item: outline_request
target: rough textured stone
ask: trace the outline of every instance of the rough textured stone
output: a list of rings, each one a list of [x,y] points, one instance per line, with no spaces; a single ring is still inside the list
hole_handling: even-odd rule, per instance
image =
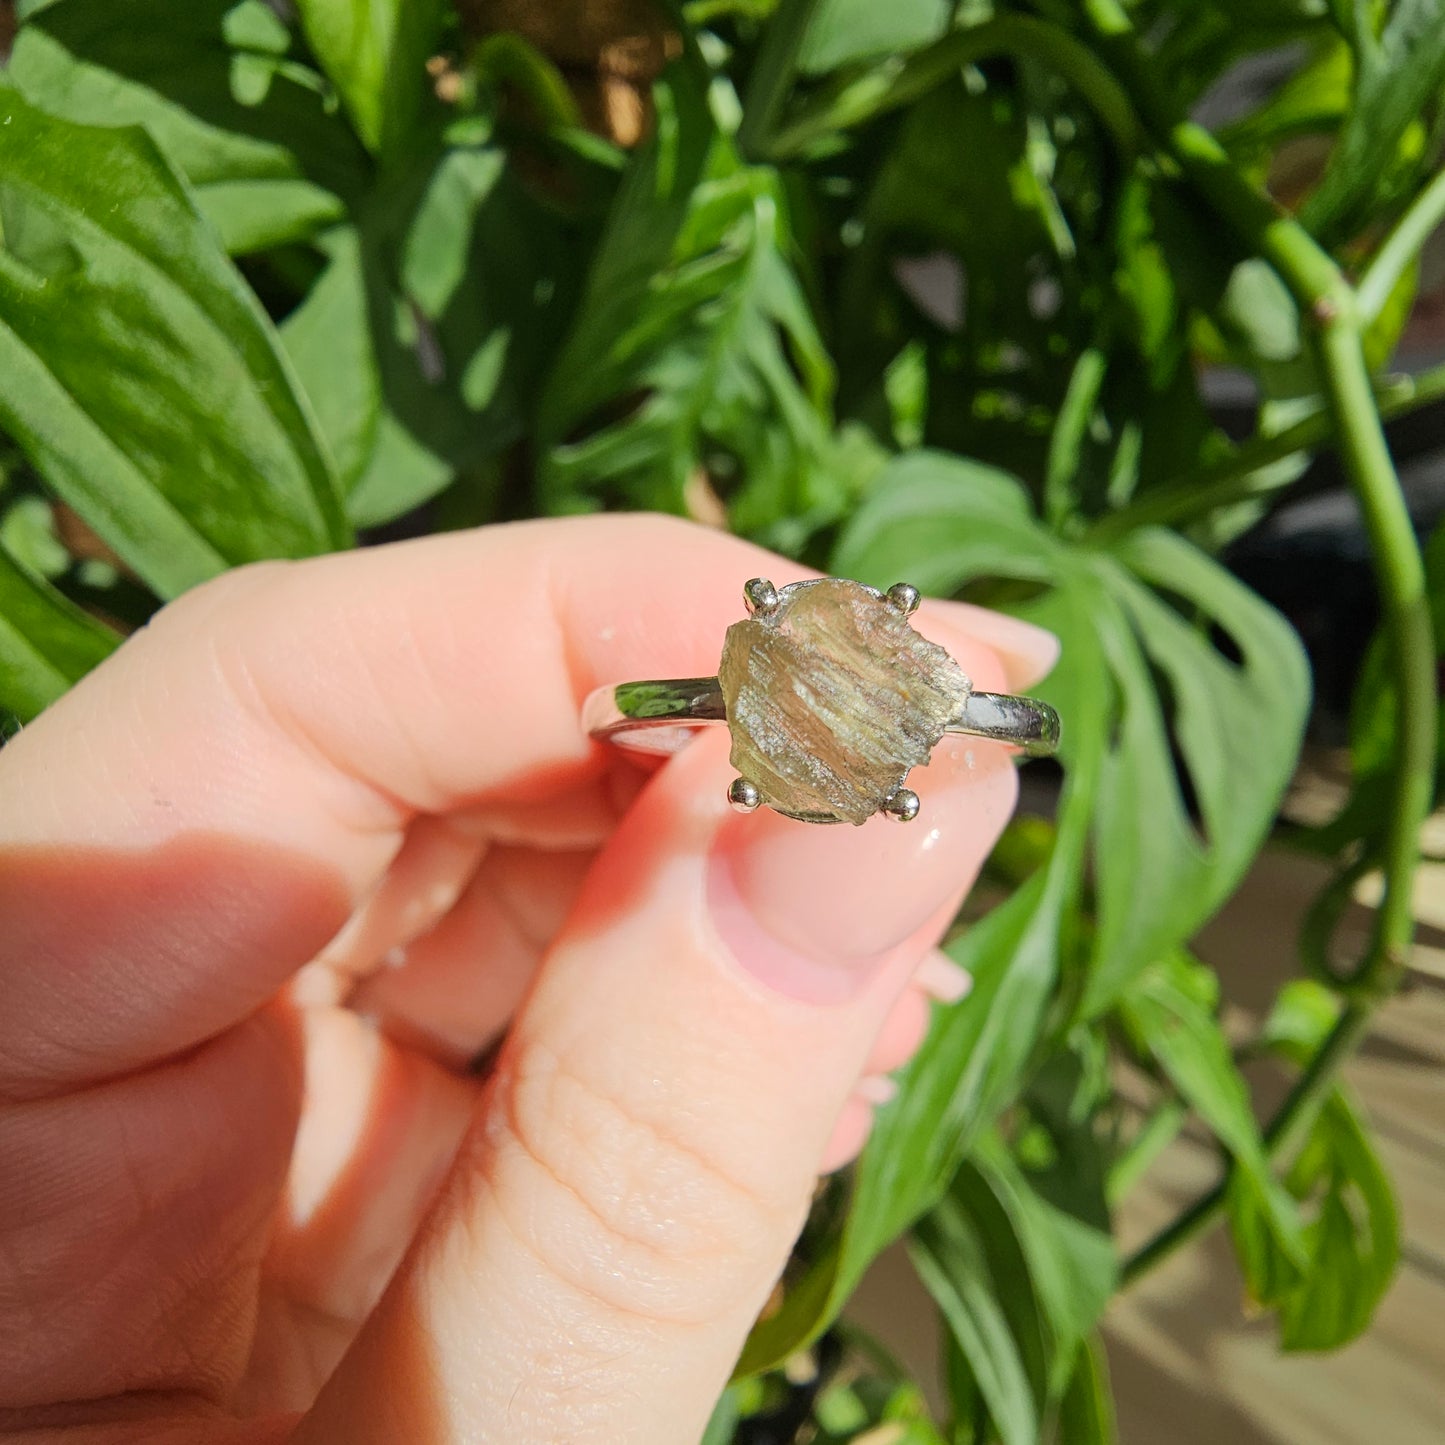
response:
[[[770,807],[794,816],[860,824],[880,809],[914,766],[924,764],[971,687],[968,679],[944,649],[919,636],[901,610],[863,585],[837,578],[784,587],[775,611],[736,623],[727,630],[719,673],[732,741],[731,762],[739,774],[754,784]]]

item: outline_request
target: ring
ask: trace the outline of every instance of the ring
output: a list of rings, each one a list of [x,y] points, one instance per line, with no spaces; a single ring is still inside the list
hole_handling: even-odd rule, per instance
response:
[[[749,813],[762,805],[803,822],[861,824],[877,812],[905,822],[919,816],[919,797],[905,786],[910,768],[924,764],[945,732],[1011,743],[1034,756],[1051,754],[1058,746],[1061,722],[1053,708],[1037,699],[978,692],[948,651],[918,634],[908,619],[920,602],[919,589],[902,582],[885,591],[841,578],[806,580],[778,588],[758,577],[743,588],[748,616],[727,628],[717,676],[624,682],[597,688],[584,703],[582,721],[590,736],[638,751],[674,753],[697,727],[726,723],[732,737],[731,763],[738,773],[727,794],[737,810]]]

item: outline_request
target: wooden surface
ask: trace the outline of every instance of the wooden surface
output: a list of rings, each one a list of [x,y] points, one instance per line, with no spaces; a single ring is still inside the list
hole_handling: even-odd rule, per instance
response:
[[[1347,1076],[1377,1133],[1383,1158],[1399,1191],[1405,1244],[1402,1269],[1369,1334],[1344,1350],[1324,1356],[1279,1354],[1272,1320],[1246,1318],[1240,1279],[1222,1230],[1182,1251],[1112,1305],[1105,1324],[1123,1445],[1445,1445],[1445,985],[1427,978],[1388,1006]],[[1300,913],[1325,879],[1318,864],[1281,853],[1265,856],[1236,897],[1199,940],[1199,952],[1222,973],[1228,1023],[1243,1030],[1260,1017],[1281,981],[1297,974],[1295,943]],[[921,1376],[934,1377],[938,1341],[931,1310],[900,1251],[893,1251],[870,1274],[849,1312],[889,1341]],[[1218,1178],[1217,1154],[1201,1135],[1183,1138],[1165,1154],[1123,1208],[1117,1224],[1126,1250],[1147,1237]],[[1445,867],[1434,868],[1417,894],[1426,954],[1445,943]],[[1251,1079],[1266,1110],[1277,1099],[1283,1080],[1260,1075]],[[1367,916],[1360,910],[1343,924],[1346,932],[1362,929]]]

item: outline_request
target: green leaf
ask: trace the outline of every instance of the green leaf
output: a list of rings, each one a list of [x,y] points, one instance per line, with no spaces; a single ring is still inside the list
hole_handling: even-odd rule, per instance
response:
[[[72,558],[57,534],[53,507],[44,497],[32,494],[22,494],[0,507],[0,547],[9,552],[12,558],[35,575],[48,579],[59,577],[69,569]]]
[[[1112,1391],[1109,1381],[1107,1359],[1101,1339],[1095,1335],[1079,1353],[1076,1368],[1062,1402],[1057,1428],[1056,1445],[1116,1445],[1118,1435]]]
[[[1295,979],[1287,983],[1279,992],[1261,1033],[1261,1041],[1272,1050],[1302,1067],[1323,1042],[1337,1021],[1341,1011],[1339,997],[1313,979]]]
[[[281,325],[280,338],[335,462],[343,491],[350,490],[373,456],[382,403],[381,383],[370,333],[366,288],[359,235],[347,226],[329,233],[320,244],[329,261],[300,306]]]
[[[1302,1194],[1323,1187],[1325,1191],[1317,1219],[1307,1228],[1309,1263],[1300,1286],[1282,1301],[1280,1310],[1281,1344],[1286,1351],[1332,1350],[1363,1334],[1394,1276],[1400,1256],[1400,1222],[1393,1190],[1360,1118],[1344,1093],[1337,1090],[1325,1104],[1302,1156],[1291,1173],[1291,1188]]]
[[[875,0],[822,0],[815,12],[796,60],[800,74],[820,75],[857,61],[914,50],[938,38],[948,28],[953,0],[896,0],[886,5]]]
[[[358,526],[373,526],[403,515],[460,477],[472,479],[485,462],[518,437],[530,421],[544,366],[552,359],[573,303],[575,259],[566,230],[521,186],[501,148],[487,140],[476,145],[443,145],[370,198],[361,218],[361,258],[372,349],[383,395],[374,449],[348,496],[348,511]]]
[[[121,637],[80,610],[53,587],[15,562],[6,551],[0,548],[0,719],[9,716],[26,723],[118,647]]]
[[[1102,1197],[1102,1153],[1097,1140],[1089,1140],[1092,1164],[1061,1158],[1055,1178],[1023,1171],[996,1133],[982,1138],[973,1161],[963,1164],[940,1214],[956,1208],[969,1223],[981,1254],[968,1267],[991,1291],[1004,1318],[1031,1391],[1034,1410],[1043,1419],[1056,1407],[1075,1373],[1080,1347],[1094,1328],[1117,1282],[1117,1265]],[[950,1390],[957,1414],[967,1415],[978,1428],[985,1411],[992,1419],[993,1403],[966,1350],[949,1365]],[[1064,1208],[1040,1191],[1059,1192],[1082,1196]],[[1077,1141],[1063,1141],[1064,1149],[1077,1149]],[[1078,1189],[1091,1176],[1092,1186]]]
[[[899,458],[880,473],[839,539],[832,570],[873,582],[910,574],[926,592],[952,593],[984,577],[1056,582],[1072,599],[1057,615],[1066,669],[1070,653],[1099,657],[1099,670],[1109,681],[1109,697],[1082,727],[1071,715],[1080,704],[1068,691],[1057,702],[1064,720],[1064,762],[1080,733],[1108,744],[1093,820],[1098,924],[1084,1002],[1085,1013],[1102,1014],[1143,967],[1191,935],[1233,890],[1269,828],[1296,759],[1308,700],[1308,669],[1298,638],[1275,611],[1182,537],[1154,528],[1130,534],[1107,550],[1069,546],[1039,527],[1021,486],[996,470],[939,453],[921,452]],[[1197,828],[1175,760],[1177,750],[1200,820]],[[1220,650],[1215,628],[1239,655],[1237,662]]]
[[[290,34],[262,0],[191,0],[179,7],[170,0],[127,0],[124,24],[89,0],[57,0],[36,13],[21,30],[11,60],[10,75],[31,103],[51,114],[85,125],[142,125],[195,189],[196,201],[234,255],[304,239],[342,217],[367,183],[368,160],[343,121],[328,112],[322,78],[289,55]],[[247,65],[262,66],[263,93],[246,93],[242,79]]]
[[[1297,136],[1332,132],[1349,110],[1353,66],[1351,50],[1337,34],[1328,34],[1316,45],[1310,59],[1292,74],[1260,107],[1222,129],[1221,140],[1236,154],[1275,145]],[[1244,4],[1252,4],[1254,0],[1240,0]]]
[[[837,514],[846,498],[832,468],[829,408],[833,371],[789,259],[791,244],[782,186],[773,170],[742,166],[730,141],[719,132],[698,78],[683,64],[669,70],[655,88],[658,127],[633,162],[614,203],[573,331],[553,367],[539,410],[544,503],[551,512],[589,510],[611,500],[635,508],[688,512],[699,485],[727,493],[733,528],[787,549]]]
[[[1090,1014],[1104,1011],[1144,966],[1193,933],[1231,893],[1266,835],[1297,758],[1309,698],[1309,674],[1302,647],[1292,629],[1268,604],[1181,537],[1150,528],[1127,536],[1111,553],[1090,559],[1110,598],[1090,617],[1119,690],[1117,738],[1108,755],[1094,824],[1098,928],[1084,1007]],[[1196,828],[1172,759],[1174,745],[1187,772],[1201,826]],[[1238,663],[1225,656],[1210,633],[1217,627],[1239,653]],[[1254,720],[1247,730],[1238,725],[1242,716]]]
[[[1051,579],[1057,572],[1059,545],[1038,526],[1027,496],[1015,478],[997,468],[937,451],[919,450],[896,457],[877,475],[841,535],[829,564],[836,574],[876,583],[879,578],[907,575],[925,594],[948,594],[976,576],[1004,576],[1039,581]]]
[[[990,1273],[987,1256],[975,1228],[959,1204],[950,1199],[942,1201],[924,1220],[910,1246],[910,1255],[920,1277],[939,1305],[946,1322],[973,1375],[1002,1445],[1038,1445],[1039,1422],[1035,1399],[999,1294],[1000,1283]]]
[[[732,1445],[741,1417],[737,1397],[737,1388],[729,1386],[718,1400],[699,1445]]]
[[[141,131],[85,128],[44,115],[0,86],[0,211],[9,237],[12,216],[21,215],[64,242],[41,252],[0,249],[0,421],[48,484],[162,597],[171,596],[229,566],[263,557],[309,555],[348,544],[331,465],[317,441],[270,322],[223,254],[184,186]]]
[[[1093,1167],[1087,1170],[1071,1159],[1059,1172],[1060,1179],[1044,1179],[1025,1171],[998,1141],[987,1140],[978,1160],[979,1177],[998,1199],[1021,1246],[1033,1290],[1049,1330],[1051,1363],[1048,1394],[1055,1399],[1066,1381],[1077,1350],[1098,1323],[1118,1283],[1119,1267],[1102,1192],[1102,1149],[1092,1138]],[[1089,1173],[1094,1176],[1091,1188],[1085,1184]]]
[[[1233,1158],[1236,1166],[1235,1191],[1247,1189],[1254,1208],[1248,1217],[1269,1229],[1270,1241],[1288,1262],[1299,1268],[1306,1253],[1297,1212],[1285,1188],[1274,1178],[1245,1081],[1233,1062],[1232,1052],[1216,1021],[1218,981],[1210,970],[1178,953],[1145,971],[1120,1001],[1120,1012],[1140,1048],[1152,1055],[1179,1093],[1203,1119]]]
[[[1332,1350],[1363,1333],[1394,1276],[1401,1252],[1400,1222],[1393,1190],[1356,1106],[1343,1086],[1336,1086],[1326,1098],[1285,1178],[1286,1188],[1314,1215],[1304,1231],[1305,1258],[1303,1268],[1283,1271],[1270,1241],[1261,1237],[1256,1214],[1231,1200],[1236,1237],[1245,1236],[1241,1260],[1252,1296],[1278,1307],[1282,1347],[1289,1350]],[[1301,1069],[1325,1042],[1342,1009],[1338,997],[1314,981],[1300,978],[1282,988],[1261,1033],[1263,1044]]]
[[[1380,201],[1388,199],[1391,184],[1398,185],[1404,141],[1445,82],[1445,0],[1397,0],[1377,39],[1367,24],[1359,26],[1355,38],[1355,82],[1350,110],[1340,130],[1322,182],[1304,204],[1299,217],[1310,230],[1330,244],[1345,240],[1366,224]]]
[[[305,36],[339,94],[359,136],[374,154],[393,155],[411,135],[428,85],[425,64],[440,36],[444,10],[441,0],[297,0]]]
[[[1249,1291],[1255,1301],[1278,1308],[1281,1346],[1288,1350],[1330,1350],[1363,1334],[1394,1275],[1400,1254],[1400,1224],[1393,1190],[1358,1115],[1343,1090],[1336,1089],[1325,1101],[1286,1180],[1291,1193],[1314,1210],[1303,1234],[1304,1252],[1300,1261],[1282,1260],[1277,1240],[1262,1224],[1258,1197],[1230,1197],[1231,1227]]]

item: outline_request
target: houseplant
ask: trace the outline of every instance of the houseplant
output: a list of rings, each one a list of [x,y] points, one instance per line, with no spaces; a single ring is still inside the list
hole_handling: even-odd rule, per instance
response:
[[[1394,376],[1387,365],[1413,299],[1416,255],[1445,210],[1437,162],[1445,68],[1445,3],[1320,0],[975,3],[971,0],[699,0],[668,6],[378,0],[132,0],[122,26],[88,0],[30,1],[5,17],[14,40],[0,88],[0,708],[22,723],[93,665],[160,602],[228,567],[402,532],[601,507],[657,507],[725,525],[835,573],[982,599],[1054,628],[1065,653],[1045,692],[1069,721],[1056,809],[1015,825],[992,865],[995,905],[950,944],[978,980],[971,998],[942,1012],[855,1170],[829,1187],[712,1423],[711,1439],[936,1440],[1109,1440],[1110,1401],[1095,1330],[1110,1295],[1204,1228],[1227,1217],[1251,1296],[1276,1314],[1285,1348],[1329,1349],[1364,1329],[1399,1253],[1393,1195],[1337,1072],[1404,971],[1419,824],[1435,793],[1436,709],[1431,590],[1381,424],[1445,392],[1445,375]],[[1337,448],[1360,505],[1380,582],[1381,630],[1355,713],[1354,792],[1340,817],[1304,842],[1338,861],[1291,984],[1255,1042],[1297,1071],[1281,1111],[1261,1128],[1218,1021],[1218,980],[1187,948],[1262,846],[1297,758],[1309,700],[1308,664],[1288,624],[1214,555],[1272,507],[1318,447]],[[949,1328],[947,1435],[886,1355],[830,1325],[871,1259],[902,1232]],[[1117,1258],[1108,1209],[1190,1115],[1219,1139],[1221,1183],[1130,1260]],[[1213,132],[1187,117],[1234,64],[1284,50],[1287,78]],[[1200,396],[1205,367],[1243,370],[1259,397],[1251,436],[1226,439]],[[1384,894],[1363,956],[1341,961],[1329,946],[1333,908],[1369,872]],[[1111,1066],[1125,1059],[1150,1082],[1147,1108],[1122,1101]]]

